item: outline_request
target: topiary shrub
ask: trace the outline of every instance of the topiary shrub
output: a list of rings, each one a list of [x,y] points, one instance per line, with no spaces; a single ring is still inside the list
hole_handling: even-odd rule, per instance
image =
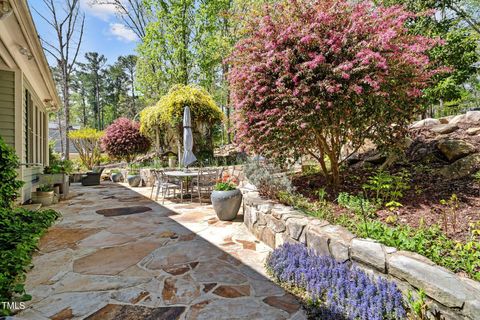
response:
[[[105,135],[102,139],[102,146],[109,156],[120,159],[124,159],[129,163],[138,155],[147,152],[150,148],[151,144],[149,139],[140,132],[140,123],[124,118],[120,118],[107,127],[105,131]]]
[[[101,154],[101,146],[100,142],[103,135],[103,131],[99,131],[95,129],[89,128],[85,128],[69,132],[69,138],[78,152],[80,159],[82,163],[86,168],[91,169],[97,164],[100,158]]]
[[[315,255],[312,250],[301,244],[292,244],[286,243],[273,251],[267,258],[266,265],[269,273],[277,280],[305,291],[308,299],[312,302],[312,318],[319,319],[368,320],[389,320],[406,319],[406,312],[402,295],[395,283],[381,278],[373,279],[356,266],[337,262],[331,257]]]
[[[18,196],[18,190],[23,186],[24,182],[17,179],[18,175],[17,170],[19,167],[19,161],[14,149],[5,143],[2,137],[0,137],[0,208],[11,208],[13,203]]]
[[[392,145],[400,141],[412,119],[422,106],[422,90],[428,86],[433,76],[439,72],[431,62],[427,52],[442,41],[410,33],[407,27],[408,22],[417,17],[400,6],[383,7],[368,1],[330,0],[298,0],[280,2],[265,7],[247,23],[244,38],[237,43],[230,59],[232,66],[229,79],[236,116],[236,137],[247,150],[274,159],[293,162],[305,153],[318,161],[324,174],[332,185],[339,186],[342,147],[348,143],[356,150],[369,138],[378,145]]]

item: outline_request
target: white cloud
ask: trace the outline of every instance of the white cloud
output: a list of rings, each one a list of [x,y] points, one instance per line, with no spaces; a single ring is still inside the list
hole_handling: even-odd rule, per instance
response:
[[[123,24],[121,23],[110,23],[110,28],[109,32],[113,35],[118,39],[123,41],[130,42],[138,40],[138,38],[134,32],[129,28]]]
[[[84,10],[89,13],[105,21],[109,20],[110,16],[115,15],[117,11],[115,5],[111,4],[98,4],[96,3],[92,0],[81,0],[81,5]]]

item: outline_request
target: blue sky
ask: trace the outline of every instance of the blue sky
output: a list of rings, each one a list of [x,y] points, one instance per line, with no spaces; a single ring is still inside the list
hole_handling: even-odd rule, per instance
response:
[[[80,0],[82,10],[85,14],[85,26],[83,40],[78,60],[82,61],[85,53],[91,51],[99,52],[107,57],[107,64],[113,64],[120,55],[134,54],[139,39],[135,35],[132,30],[128,29],[115,14],[115,7],[108,5],[92,5],[90,0]],[[52,27],[45,22],[33,9],[34,8],[43,15],[48,15],[48,13],[43,0],[28,0],[37,29],[41,37],[46,40],[50,40],[55,43],[55,35]],[[53,58],[46,53],[48,59],[51,63]],[[56,4],[61,4],[63,0],[58,0]]]

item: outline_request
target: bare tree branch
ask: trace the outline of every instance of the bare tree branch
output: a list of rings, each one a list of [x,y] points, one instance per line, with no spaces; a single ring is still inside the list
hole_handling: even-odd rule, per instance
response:
[[[148,23],[148,19],[146,17],[146,7],[143,0],[91,0],[89,4],[93,5],[97,4],[110,5],[114,6],[117,12],[117,15],[121,18],[125,25],[133,31],[137,35],[139,39],[143,39],[146,34],[146,27]]]
[[[52,27],[56,34],[56,39],[49,42],[41,38],[44,50],[54,58],[56,59],[57,65],[58,75],[57,79],[60,83],[63,106],[63,114],[58,114],[59,123],[61,124],[62,116],[64,121],[64,130],[61,130],[61,138],[62,152],[65,159],[69,159],[69,140],[67,139],[70,125],[70,86],[71,76],[73,72],[73,67],[76,62],[82,41],[85,21],[85,15],[83,15],[79,24],[80,4],[79,0],[68,0],[57,2],[53,0],[42,0],[47,10],[48,15],[41,14],[36,8],[33,8],[36,13]],[[74,35],[78,30],[80,35],[78,41],[75,41]],[[63,2],[64,6],[60,8]]]

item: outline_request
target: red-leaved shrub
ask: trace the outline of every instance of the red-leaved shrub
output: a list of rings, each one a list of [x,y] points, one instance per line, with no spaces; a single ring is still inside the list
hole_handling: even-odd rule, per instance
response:
[[[124,118],[119,118],[109,126],[108,126],[102,139],[102,145],[105,151],[112,157],[124,159],[128,162],[132,161],[136,155],[145,153],[149,150],[151,143],[149,139],[140,133],[140,123]]]
[[[384,7],[375,5],[368,1],[360,2],[345,0],[290,0],[266,7],[247,24],[246,35],[236,46],[230,59],[232,67],[229,77],[233,102],[236,110],[236,129],[237,137],[246,149],[280,161],[292,161],[305,154],[317,159],[323,171],[334,185],[338,185],[342,146],[349,144],[354,151],[369,138],[379,145],[398,142],[405,133],[405,129],[421,106],[422,90],[427,87],[432,76],[441,70],[430,62],[428,50],[443,43],[439,40],[412,34],[406,29],[407,22],[417,17],[400,6]]]

